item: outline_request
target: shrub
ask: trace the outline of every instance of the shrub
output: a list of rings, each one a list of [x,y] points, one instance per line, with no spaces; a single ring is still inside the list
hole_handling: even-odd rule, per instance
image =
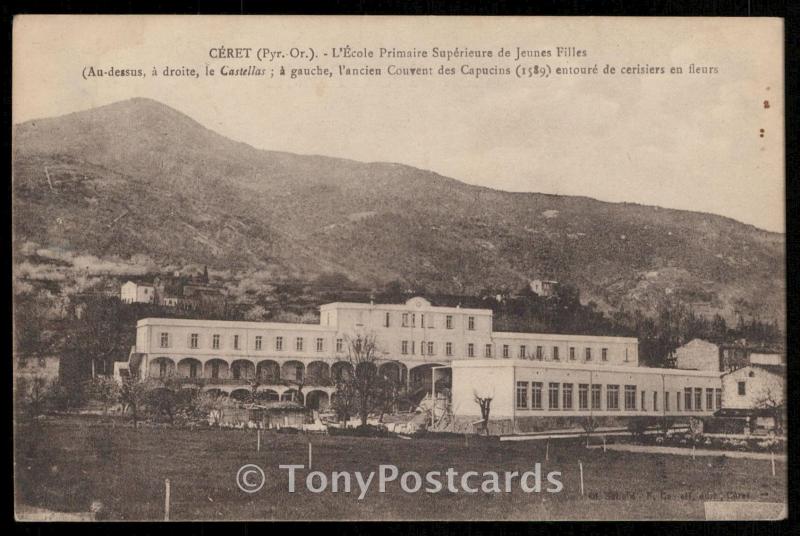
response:
[[[628,430],[635,439],[643,440],[649,428],[658,424],[654,418],[648,417],[631,417],[627,423]]]

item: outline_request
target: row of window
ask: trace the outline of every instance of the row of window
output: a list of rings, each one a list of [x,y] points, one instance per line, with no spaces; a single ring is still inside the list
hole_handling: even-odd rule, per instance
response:
[[[401,327],[416,327],[417,323],[417,316],[419,316],[419,326],[422,328],[435,329],[435,324],[433,315],[426,316],[424,313],[402,313],[401,322]],[[453,315],[445,315],[445,329],[454,329]],[[467,316],[467,329],[471,331],[475,330],[475,316]],[[391,313],[387,312],[384,315],[383,327],[391,327]]]
[[[540,345],[535,347],[535,353],[529,353],[527,345],[520,345],[517,357],[524,359],[530,359],[543,360],[548,358],[545,352],[545,347]],[[428,341],[422,341],[419,347],[420,355],[436,356],[436,346],[434,342]],[[416,355],[416,341],[402,340],[400,350],[402,355]],[[170,348],[172,344],[170,332],[160,332],[160,348]],[[189,338],[189,348],[197,350],[200,346],[200,337],[198,333],[190,333]],[[222,336],[214,333],[211,338],[211,349],[220,349],[222,345]],[[254,350],[259,351],[264,350],[264,336],[254,336]],[[242,350],[240,335],[233,335],[231,341],[231,347],[235,350]],[[277,351],[284,351],[284,337],[276,336],[273,348]],[[295,337],[295,351],[304,351],[306,340],[302,337]],[[316,352],[323,352],[325,348],[324,338],[319,337],[314,340]],[[472,343],[467,343],[467,357],[476,357],[476,345]],[[489,358],[493,356],[492,344],[485,344],[483,350],[483,357]],[[555,361],[560,361],[559,346],[552,346],[550,356]],[[502,348],[502,358],[511,358],[510,345],[504,344]],[[453,343],[448,341],[445,345],[445,356],[453,356]],[[585,361],[592,361],[592,348],[586,347],[583,354]],[[336,339],[336,352],[341,352],[345,349],[343,339]],[[575,361],[577,353],[576,347],[569,347],[569,361]],[[608,361],[608,348],[601,348],[601,361]]]
[[[167,332],[161,332],[159,338],[160,348],[171,348],[171,335]],[[211,337],[211,349],[220,349],[222,344],[222,336],[214,333]],[[189,335],[189,348],[196,349],[200,348],[199,341],[199,334],[193,333]],[[235,350],[242,350],[241,337],[238,335],[233,335],[231,339],[231,347]],[[254,344],[253,349],[259,351],[264,349],[264,337],[259,335],[254,337]],[[314,341],[314,347],[317,352],[323,352],[325,349],[325,340],[321,337],[317,337]],[[284,336],[276,336],[274,343],[274,349],[279,352],[284,350]],[[302,337],[295,337],[295,351],[304,351],[305,345],[305,339]],[[336,339],[336,352],[342,352],[344,348],[344,343],[343,339]]]
[[[529,353],[527,345],[520,345],[517,356],[522,359],[534,359],[538,360],[551,359],[555,361],[560,361],[560,348],[557,346],[553,346],[548,358],[545,347],[540,345],[535,347],[534,353]],[[584,361],[593,361],[593,348],[585,347],[583,354]],[[511,358],[511,350],[510,345],[504,344],[502,348],[502,354],[503,358]],[[569,360],[574,362],[577,358],[577,347],[569,347]],[[608,361],[608,348],[602,348],[600,353],[601,357],[601,361]],[[626,348],[625,361],[629,360]]]
[[[703,408],[703,388],[685,388],[683,395],[683,410],[681,406],[681,392],[675,392],[676,411],[712,411],[721,409],[721,388],[705,388],[705,408]],[[534,382],[518,381],[516,385],[516,409],[545,409],[543,404],[544,382]],[[548,382],[547,387],[547,410],[575,410],[573,394],[574,383]],[[648,409],[648,392],[642,389],[637,397],[637,385],[624,385],[623,400],[624,410],[660,411],[659,391],[652,391],[650,397],[651,403]],[[578,384],[577,393],[577,410],[601,410],[603,384]],[[620,410],[620,385],[605,385],[606,399],[605,410]],[[663,392],[664,411],[670,411],[670,392]]]
[[[419,347],[420,355],[426,356],[436,356],[436,344],[431,341],[421,341]],[[417,346],[415,341],[401,340],[400,351],[401,355],[416,355]],[[454,348],[452,341],[444,343],[444,356],[453,356]],[[468,357],[476,357],[476,345],[473,343],[468,343],[466,348]],[[492,358],[492,344],[484,344],[483,357]]]

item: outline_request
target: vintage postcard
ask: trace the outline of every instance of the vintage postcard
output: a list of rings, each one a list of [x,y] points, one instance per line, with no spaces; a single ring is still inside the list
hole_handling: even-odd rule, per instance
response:
[[[13,23],[13,145],[14,471],[17,520],[654,520],[781,519],[787,517],[786,359],[783,24],[782,19],[229,16],[22,16]]]

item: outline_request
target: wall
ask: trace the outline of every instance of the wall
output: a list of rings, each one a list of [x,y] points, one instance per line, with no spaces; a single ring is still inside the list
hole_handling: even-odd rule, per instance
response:
[[[675,367],[680,369],[693,370],[720,371],[720,358],[719,347],[715,344],[699,339],[693,339],[693,340],[675,350]]]
[[[216,357],[224,356],[231,358],[252,356],[259,358],[297,356],[307,358],[328,356],[335,344],[333,331],[317,325],[245,322],[180,320],[176,319],[142,319],[137,326],[137,351],[154,355],[177,356]],[[169,344],[167,348],[161,347],[160,338],[163,332],[169,333]],[[191,334],[198,334],[198,348],[191,348]],[[255,350],[256,336],[262,336],[262,350]],[[323,349],[320,353],[316,349],[316,338],[323,338]],[[219,335],[219,349],[214,349],[212,346],[214,334]],[[283,350],[276,350],[276,344],[277,337],[283,337]],[[296,339],[299,337],[303,339],[303,351],[296,350]],[[239,335],[239,349],[234,348],[234,338]]]
[[[455,416],[472,420],[477,420],[481,418],[480,408],[475,399],[475,392],[482,396],[489,396],[493,398],[490,408],[490,419],[510,418],[513,414],[513,391],[507,387],[513,384],[514,367],[498,367],[491,364],[485,364],[468,367],[452,367],[452,390],[451,407]]]
[[[638,366],[638,342],[636,338],[546,334],[539,334],[494,332],[493,341],[496,348],[495,355],[499,357],[503,356],[503,345],[509,345],[509,358],[518,358],[537,359],[537,347],[542,346],[542,361],[554,361],[554,348],[558,347],[558,362],[570,362],[570,348],[575,348],[575,358],[573,362],[580,363],[586,363],[586,348],[591,350],[591,363],[601,366],[607,365],[611,366],[616,365],[634,367]],[[520,356],[520,348],[524,344],[526,348],[526,357]],[[605,347],[607,351],[607,361],[602,360],[602,351]]]
[[[784,360],[783,355],[779,354],[767,353],[760,353],[754,352],[750,354],[750,364],[773,365],[780,365],[784,364]]]
[[[513,416],[519,419],[527,417],[578,417],[591,415],[596,417],[645,416],[695,416],[710,415],[719,408],[718,399],[722,386],[719,374],[692,371],[683,373],[670,369],[619,367],[604,369],[598,366],[559,364],[512,360],[497,362],[482,359],[480,363],[458,362],[453,364],[453,412],[456,417],[479,415],[476,403],[468,404],[474,389],[493,392],[496,400],[493,404],[492,417],[499,418]],[[580,384],[601,384],[600,409],[591,409],[591,387],[587,393],[589,408],[580,409]],[[692,387],[692,406],[695,406],[695,389],[701,389],[701,410],[685,411],[685,390]],[[607,404],[608,385],[619,385],[619,409],[608,409]],[[532,408],[532,382],[542,383],[541,409]],[[517,382],[525,382],[527,408],[516,407]],[[636,385],[635,406],[627,410],[625,403],[625,385]],[[558,409],[549,409],[549,388],[551,383],[558,384]],[[572,384],[572,407],[564,409],[564,384]],[[669,393],[669,411],[664,407],[665,393]],[[643,405],[641,392],[645,392]],[[707,404],[711,394],[711,407]],[[680,405],[676,404],[676,398],[680,398]]]
[[[58,379],[59,375],[60,359],[56,356],[41,357],[43,358],[31,357],[24,360],[24,366],[21,366],[23,362],[19,359],[14,359],[14,375],[20,377],[40,377],[44,378],[48,381],[52,381]]]
[[[759,400],[769,394],[779,404],[783,402],[785,395],[785,378],[780,375],[756,366],[748,366],[722,376],[723,392],[723,407],[727,409],[753,409],[758,407]],[[745,382],[745,395],[738,395],[738,384],[741,380]]]
[[[431,306],[427,300],[418,297],[410,299],[405,305],[335,303],[323,305],[321,309],[321,321],[323,325],[331,324],[337,331],[339,337],[352,336],[356,334],[375,334],[380,352],[385,358],[434,363],[468,357],[468,345],[472,342],[476,357],[483,357],[486,344],[491,344],[492,312],[487,309],[467,309]],[[422,352],[422,343],[433,342],[434,350],[432,356],[428,351]],[[446,350],[448,341],[452,345],[452,355],[448,356]],[[407,341],[408,349],[406,354],[402,353],[402,342]],[[403,313],[408,314],[408,324],[403,326]],[[447,316],[452,318],[452,328],[447,328]],[[469,329],[469,317],[473,317],[474,329]],[[389,326],[384,325],[389,314]]]

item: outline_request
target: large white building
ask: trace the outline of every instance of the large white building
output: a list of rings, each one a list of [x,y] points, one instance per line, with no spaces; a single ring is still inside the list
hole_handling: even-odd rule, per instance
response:
[[[146,318],[138,321],[136,343],[128,363],[117,363],[117,375],[136,372],[141,379],[175,377],[180,381],[237,395],[248,393],[257,377],[258,388],[270,399],[302,399],[310,407],[326,407],[335,391],[334,379],[350,366],[347,355],[347,340],[357,335],[374,335],[379,348],[379,371],[406,384],[411,392],[431,392],[433,371],[452,371],[452,413],[467,418],[480,414],[472,393],[489,389],[495,393],[493,412],[498,418],[536,417],[558,411],[559,415],[616,414],[698,411],[705,413],[719,406],[720,373],[639,368],[638,342],[635,338],[553,334],[494,332],[492,310],[434,306],[422,297],[415,297],[402,304],[329,303],[320,307],[320,324],[307,324]],[[629,399],[635,397],[635,409]]]

